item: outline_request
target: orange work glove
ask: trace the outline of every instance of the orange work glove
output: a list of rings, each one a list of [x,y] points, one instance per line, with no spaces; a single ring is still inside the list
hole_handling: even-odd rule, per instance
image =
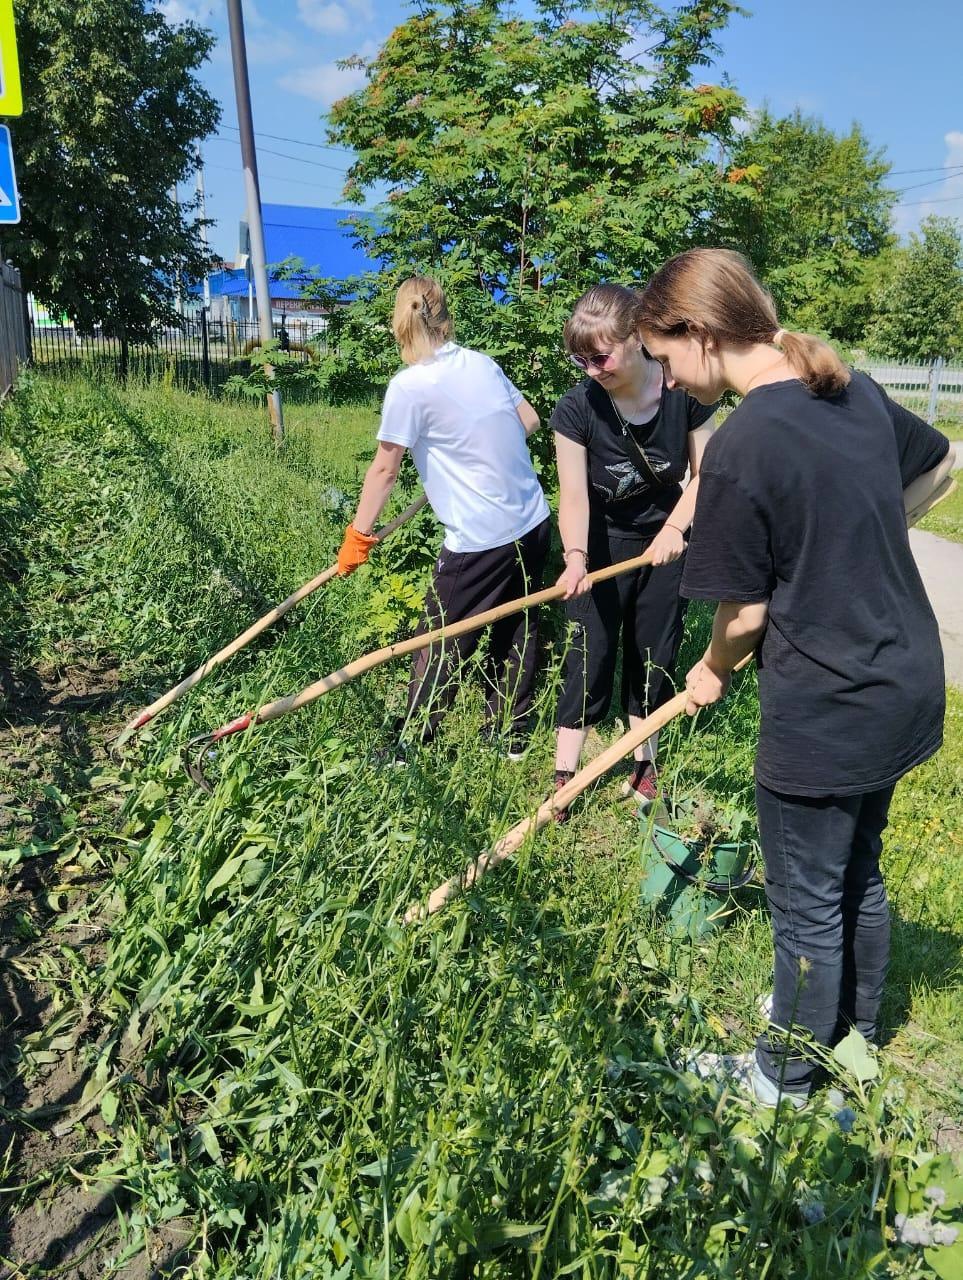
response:
[[[347,576],[367,562],[372,547],[379,541],[377,537],[361,533],[350,523],[345,530],[344,540],[337,556],[338,572],[339,576]]]

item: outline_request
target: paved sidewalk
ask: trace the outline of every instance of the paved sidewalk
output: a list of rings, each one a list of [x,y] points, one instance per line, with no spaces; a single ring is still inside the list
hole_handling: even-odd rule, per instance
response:
[[[911,546],[932,606],[939,623],[944,655],[947,681],[963,688],[963,545],[917,529],[911,529],[910,534]]]

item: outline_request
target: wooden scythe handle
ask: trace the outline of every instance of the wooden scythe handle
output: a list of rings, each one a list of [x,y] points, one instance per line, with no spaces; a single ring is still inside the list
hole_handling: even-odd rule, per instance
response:
[[[430,894],[426,903],[413,904],[404,915],[404,923],[411,924],[437,911],[515,853],[530,833],[539,830],[594,782],[632,751],[661,729],[685,709],[688,693],[682,691],[645,718],[640,725],[632,728],[576,774],[571,780],[542,803],[536,813],[515,825],[490,848],[469,864],[462,873],[443,882]],[[741,671],[752,660],[750,654],[738,664],[734,671]]]
[[[393,658],[403,656],[477,630],[511,614],[561,598],[565,591],[558,584],[474,615],[468,618],[381,648],[351,662],[313,683],[297,693],[283,697],[265,705],[249,716],[242,717],[215,731],[212,737],[216,741],[251,725],[262,724],[305,706],[356,677]],[[586,576],[594,584],[650,563],[650,547],[640,556],[605,567]]]
[[[116,740],[115,747],[119,748],[135,733],[141,729],[163,710],[202,681],[209,674],[283,617],[287,612],[337,575],[337,562],[310,580],[245,630],[226,646],[209,658],[193,672],[143,710],[126,725]],[[411,503],[401,514],[375,533],[379,543],[414,516],[427,502],[423,495]]]

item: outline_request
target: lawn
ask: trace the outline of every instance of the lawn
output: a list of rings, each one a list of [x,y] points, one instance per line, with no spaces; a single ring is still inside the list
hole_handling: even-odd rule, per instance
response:
[[[642,828],[610,777],[466,896],[416,928],[402,925],[407,907],[532,810],[548,791],[561,626],[549,621],[535,744],[520,766],[480,743],[480,691],[469,684],[435,749],[388,770],[381,753],[404,695],[405,668],[391,663],[298,713],[228,742],[206,764],[215,790],[201,793],[184,776],[178,752],[192,735],[310,681],[409,626],[438,535],[427,515],[384,548],[377,563],[316,595],[279,633],[237,658],[156,721],[119,761],[102,748],[130,715],[332,559],[374,435],[373,410],[295,407],[287,413],[288,445],[275,453],[261,412],[152,387],[122,391],[35,377],[0,412],[0,522],[5,570],[0,597],[0,655],[9,669],[0,790],[13,799],[0,858],[7,981],[4,1134],[8,1215],[0,1248],[26,1274],[110,1275],[133,1257],[211,1277],[779,1277],[961,1275],[963,1242],[949,1243],[961,1216],[961,927],[963,923],[963,699],[951,693],[945,750],[899,785],[885,855],[894,912],[894,953],[878,1072],[835,1063],[835,1087],[803,1112],[754,1110],[684,1071],[689,1052],[747,1047],[758,1029],[757,998],[770,984],[768,927],[758,887],[743,891],[733,921],[693,944],[640,902]],[[756,691],[749,671],[720,708],[667,730],[663,759],[680,796],[700,786],[751,810]],[[49,1221],[106,1198],[95,1229],[55,1250]],[[691,611],[683,664],[704,644],[708,613]],[[613,718],[593,745],[598,750],[621,729]]]
[[[957,542],[963,542],[963,477],[963,471],[957,469],[954,474],[957,484],[956,489],[919,522],[919,528]],[[957,446],[959,455],[963,461],[963,443]]]

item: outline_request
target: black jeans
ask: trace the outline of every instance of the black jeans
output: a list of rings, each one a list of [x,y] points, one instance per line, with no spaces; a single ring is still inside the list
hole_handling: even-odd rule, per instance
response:
[[[541,589],[550,542],[550,519],[546,519],[516,542],[481,552],[452,552],[442,548],[426,600],[424,623],[418,634],[458,621]],[[488,721],[498,724],[507,709],[513,732],[524,732],[533,697],[537,658],[538,608],[512,614],[491,626],[487,656]],[[418,652],[413,660],[408,699],[408,717],[425,706],[431,708],[421,740],[429,741],[457,695],[459,670],[476,649],[485,630],[481,629]]]
[[[850,796],[802,797],[775,792],[755,784],[767,899],[772,917],[775,958],[772,1024],[757,1042],[757,1060],[764,1074],[775,1082],[781,1078],[788,1092],[806,1092],[817,1064],[796,1047],[788,1047],[778,1029],[793,1027],[810,1034],[819,1045],[832,1046],[854,1025],[869,1041],[874,1039],[889,954],[891,920],[879,860],[893,787]]]
[[[567,601],[566,614],[572,626],[571,642],[567,649],[556,720],[559,728],[584,728],[603,722],[611,702],[620,636],[623,644],[621,705],[627,714],[644,717],[672,698],[674,669],[682,637],[686,603],[679,593],[685,557],[668,565],[631,570],[594,586],[590,593]],[[611,530],[591,538],[589,550],[591,567],[596,569],[641,555],[653,539],[629,534],[622,536]]]

